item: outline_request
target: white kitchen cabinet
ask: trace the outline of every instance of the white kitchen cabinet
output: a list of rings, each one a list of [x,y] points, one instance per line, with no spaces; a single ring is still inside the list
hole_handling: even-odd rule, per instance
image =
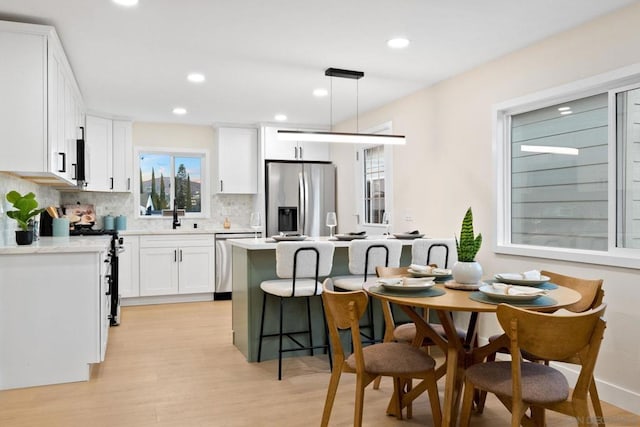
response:
[[[0,170],[12,172],[36,182],[72,186],[73,171],[72,164],[75,160],[75,144],[77,120],[77,107],[83,104],[77,84],[53,27],[2,21],[0,25],[0,55],[2,62],[0,69],[0,116],[3,120],[0,129],[0,140],[12,142],[12,150],[8,150],[0,158]]]
[[[187,235],[171,236],[140,236],[140,296],[173,295],[181,294],[212,293],[214,289],[215,268],[214,257],[214,242],[213,235],[199,235],[191,236]]]
[[[110,298],[107,294],[109,286],[107,277],[109,264],[105,262],[110,242],[107,237],[100,236],[95,238],[89,237],[82,243],[75,239],[86,239],[82,236],[58,243],[50,237],[42,237],[39,245],[50,250],[39,251],[34,246],[34,252],[10,253],[0,253],[0,269],[2,277],[0,281],[0,336],[2,340],[2,355],[0,359],[0,390],[7,389],[77,381],[87,381],[90,377],[90,365],[104,361],[109,332]],[[59,244],[60,250],[53,250]]]
[[[218,133],[216,162],[217,166],[217,180],[213,190],[218,193],[229,194],[256,194],[258,190],[258,136],[257,129],[237,128],[219,128]]]
[[[114,120],[102,117],[87,115],[85,136],[86,150],[86,190],[93,191],[110,191],[127,192],[131,191],[133,167],[133,154],[131,134],[132,125],[130,121]]]
[[[272,127],[264,127],[264,147],[265,159],[270,160],[289,160],[312,161],[330,161],[330,148],[329,143],[321,142],[308,142],[286,141],[279,140],[277,133],[278,128]]]
[[[133,183],[133,157],[132,134],[132,121],[113,120],[112,125],[112,142],[113,158],[112,163],[113,185],[113,191],[122,192],[131,192]]]
[[[139,277],[139,236],[125,235],[123,239],[124,252],[119,253],[118,261],[119,265],[118,271],[119,273],[118,277],[119,293],[122,298],[136,297],[140,296]]]

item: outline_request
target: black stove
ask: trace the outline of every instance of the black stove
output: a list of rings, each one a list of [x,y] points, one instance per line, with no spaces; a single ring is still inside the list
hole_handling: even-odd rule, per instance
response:
[[[116,326],[120,324],[120,306],[119,283],[119,265],[118,254],[124,250],[123,243],[123,238],[118,236],[118,230],[93,229],[89,227],[82,227],[75,229],[69,231],[70,236],[87,236],[110,235],[111,239],[108,260],[110,268],[110,274],[108,274],[109,282],[109,294],[111,298],[111,307],[110,322],[111,326]]]
[[[117,230],[94,229],[91,228],[81,228],[77,229],[73,229],[69,231],[70,236],[81,236],[85,235],[89,236],[94,235],[106,235],[117,236],[118,233]]]

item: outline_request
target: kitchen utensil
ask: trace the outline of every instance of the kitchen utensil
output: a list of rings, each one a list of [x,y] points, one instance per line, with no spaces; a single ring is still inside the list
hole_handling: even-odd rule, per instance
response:
[[[52,218],[59,218],[56,208],[53,206],[49,206],[45,208],[47,212],[51,217]]]
[[[114,217],[110,215],[107,215],[103,217],[103,228],[106,230],[114,230],[115,226],[115,221]]]
[[[56,237],[60,237],[69,236],[69,218],[52,218],[52,236]]]
[[[127,217],[123,215],[120,215],[116,217],[116,225],[115,223],[116,230],[126,230],[127,226]]]

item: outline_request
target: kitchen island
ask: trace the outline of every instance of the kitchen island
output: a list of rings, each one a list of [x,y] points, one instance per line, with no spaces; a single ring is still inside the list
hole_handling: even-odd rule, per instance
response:
[[[257,361],[263,293],[259,285],[263,280],[277,279],[275,253],[276,243],[270,239],[252,239],[230,239],[229,241],[233,246],[233,277],[232,324],[234,345],[243,353],[249,362]],[[306,320],[304,298],[295,298],[287,302],[287,315],[285,320],[284,331],[304,328]],[[348,241],[333,241],[335,248],[331,276],[348,275]],[[312,298],[313,334],[314,343],[325,342],[323,319],[321,315],[321,298]],[[275,299],[268,297],[265,322],[265,331],[276,331],[278,307]],[[262,360],[277,359],[277,339],[264,339],[262,351]],[[400,265],[409,265],[411,261],[411,240],[403,240],[403,247]],[[379,304],[374,304],[374,313],[376,320],[376,336],[381,338],[383,325],[381,310]],[[283,357],[299,355],[298,352],[287,354]],[[329,240],[325,236],[313,240]]]
[[[108,296],[108,263],[106,262],[111,236],[80,236],[75,237],[43,237],[32,245],[20,246],[10,244],[0,248],[0,390],[49,384],[89,380],[91,364],[104,361],[109,329],[110,300]]]

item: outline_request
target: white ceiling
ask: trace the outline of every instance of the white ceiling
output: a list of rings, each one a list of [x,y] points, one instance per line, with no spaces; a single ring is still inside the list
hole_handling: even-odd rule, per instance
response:
[[[632,0],[325,0],[141,0],[135,8],[123,8],[107,0],[0,0],[0,19],[52,25],[57,29],[89,110],[140,120],[202,124],[250,124],[273,121],[276,113],[287,114],[289,123],[325,126],[356,115],[356,99],[361,113],[515,50],[636,1]],[[324,70],[329,67],[364,71],[365,77],[358,82],[357,94],[355,80],[324,77]],[[409,38],[412,44],[405,50],[390,50],[385,41],[399,35]],[[186,81],[186,74],[193,71],[205,73],[207,81],[196,86]],[[315,98],[311,91],[319,86],[329,89],[333,79],[333,97]],[[188,114],[179,118],[170,112],[176,106],[186,107]]]

